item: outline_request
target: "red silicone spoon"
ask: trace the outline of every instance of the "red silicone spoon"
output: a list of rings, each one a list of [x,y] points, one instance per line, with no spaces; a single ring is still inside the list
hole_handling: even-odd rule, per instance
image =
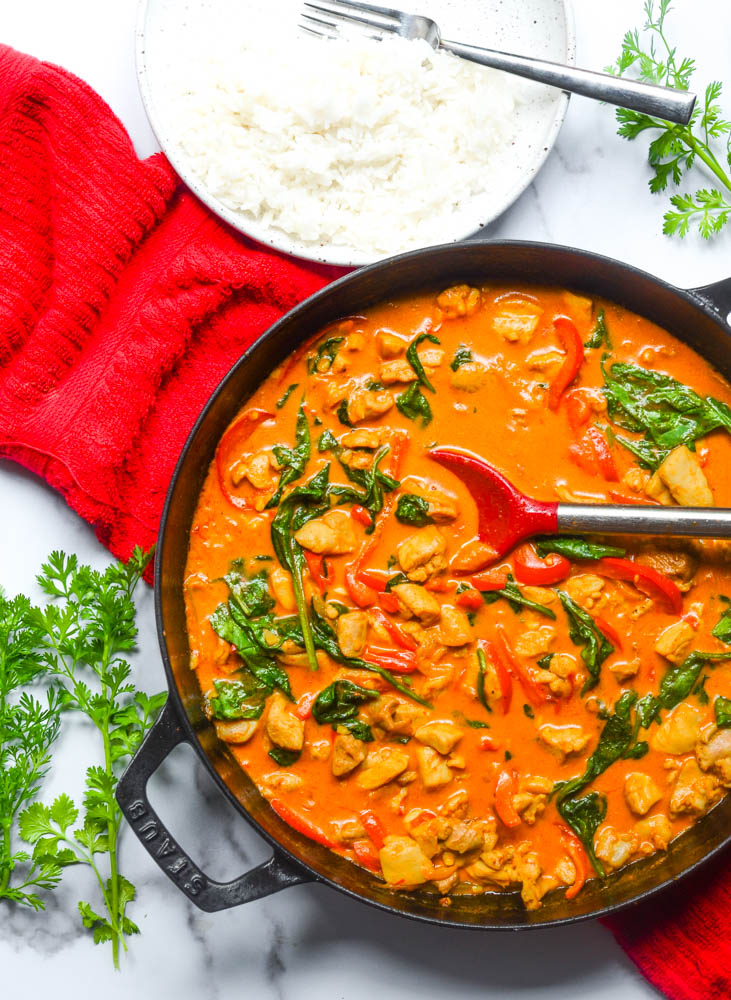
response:
[[[723,508],[657,507],[651,506],[576,504],[539,501],[522,493],[497,470],[476,455],[456,449],[437,448],[427,452],[432,459],[450,471],[464,483],[475,501],[478,511],[478,532],[480,539],[493,548],[498,559],[521,541],[538,534],[639,534],[725,538],[731,537],[731,509]]]

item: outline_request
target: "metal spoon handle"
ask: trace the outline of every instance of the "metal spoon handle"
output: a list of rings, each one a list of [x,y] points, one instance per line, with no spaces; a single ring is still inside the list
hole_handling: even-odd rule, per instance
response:
[[[563,90],[640,112],[675,123],[687,124],[691,117],[697,96],[687,92],[612,76],[608,74],[575,68],[548,61],[463,44],[442,39],[440,47],[471,61],[559,88]]]
[[[731,509],[699,507],[694,508],[676,507],[672,508],[616,505],[571,504],[559,503],[557,510],[558,531],[562,534],[574,533],[617,534],[639,534],[700,537],[722,539],[731,537]]]

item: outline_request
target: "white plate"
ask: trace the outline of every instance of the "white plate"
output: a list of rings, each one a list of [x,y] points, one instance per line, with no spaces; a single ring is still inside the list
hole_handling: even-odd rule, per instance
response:
[[[188,159],[176,138],[173,79],[180,79],[185,54],[212,26],[228,24],[226,13],[234,2],[239,15],[247,0],[141,0],[137,34],[137,73],[147,115],[161,147],[185,184],[221,219],[254,240],[291,255],[334,265],[360,266],[378,259],[349,246],[298,242],[284,232],[230,208],[213,196],[191,169]],[[573,64],[575,56],[574,23],[569,0],[405,0],[403,7],[432,17],[439,23],[446,38]],[[449,231],[445,231],[441,242],[455,242],[470,237],[500,215],[520,196],[544,163],[557,138],[567,108],[568,95],[558,90],[525,82],[522,99],[515,114],[509,164],[484,193],[470,198],[449,217]]]

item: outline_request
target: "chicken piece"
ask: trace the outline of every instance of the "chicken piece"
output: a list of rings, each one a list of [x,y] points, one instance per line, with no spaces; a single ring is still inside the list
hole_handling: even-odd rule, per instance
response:
[[[427,881],[432,872],[432,866],[430,860],[426,857],[412,837],[405,836],[387,835],[379,855],[383,876],[386,882],[392,887],[406,888],[420,885]]]
[[[618,661],[610,665],[609,669],[616,679],[620,684],[636,676],[642,663],[638,657],[630,661],[624,660]]]
[[[453,826],[443,845],[445,849],[461,855],[483,847],[485,821],[476,819],[457,821]]]
[[[666,850],[672,836],[672,826],[667,816],[661,812],[634,824],[634,830],[640,840],[639,851],[644,854],[650,854],[657,850]]]
[[[332,747],[329,739],[324,740],[315,740],[309,743],[307,747],[310,757],[315,760],[324,761],[330,758]]]
[[[368,624],[368,617],[365,611],[354,611],[341,614],[337,621],[336,630],[338,644],[343,654],[347,657],[357,657],[362,651],[366,643]]]
[[[650,743],[653,748],[662,752],[675,755],[685,754],[694,748],[700,736],[701,727],[704,715],[703,711],[682,701],[663,721],[651,734]]]
[[[381,442],[382,435],[380,430],[369,428],[358,428],[349,431],[341,437],[339,443],[343,448],[352,449],[361,448],[374,449],[378,448]]]
[[[399,748],[383,747],[369,752],[356,779],[358,786],[363,789],[370,790],[383,786],[405,771],[409,765],[409,754]]]
[[[363,471],[368,469],[372,466],[374,458],[373,454],[369,451],[361,450],[354,451],[349,449],[342,449],[339,456],[341,463],[349,468]]]
[[[338,732],[333,743],[331,765],[332,772],[335,777],[341,777],[353,771],[366,758],[366,749],[364,743],[347,732],[343,733]]]
[[[538,603],[544,606],[549,606],[556,603],[558,599],[555,591],[548,587],[529,585],[523,585],[522,589],[524,596],[533,602]]]
[[[515,852],[515,869],[518,880],[521,884],[521,897],[527,910],[531,911],[540,908],[542,897],[551,885],[542,881],[542,870],[537,854],[530,850],[530,845],[527,843],[518,845]]]
[[[425,716],[426,710],[417,704],[392,695],[384,695],[369,706],[368,714],[374,726],[378,726],[386,732],[396,735],[413,735],[416,727],[421,723]]]
[[[519,635],[515,641],[515,650],[518,655],[525,657],[539,657],[549,652],[550,647],[555,638],[555,629],[547,625],[531,628]]]
[[[543,372],[552,375],[560,368],[564,361],[565,357],[564,353],[554,348],[541,348],[532,352],[526,358],[526,364],[529,370]]]
[[[287,701],[281,693],[277,692],[271,697],[266,727],[267,734],[271,741],[278,746],[293,751],[300,751],[304,744],[304,720],[300,719],[289,710]]]
[[[611,826],[605,826],[599,833],[595,841],[594,847],[597,858],[601,861],[608,872],[621,868],[637,850],[639,845],[639,838],[635,832],[619,833]]]
[[[537,328],[542,311],[541,307],[536,303],[528,299],[508,299],[500,302],[498,310],[492,320],[492,330],[509,342],[526,344],[531,340]]]
[[[276,567],[270,571],[269,580],[269,586],[276,601],[286,611],[295,611],[297,606],[293,587],[291,574],[280,567]]]
[[[548,747],[551,751],[555,752],[562,763],[568,756],[577,754],[583,751],[589,742],[590,736],[584,732],[581,726],[574,724],[560,725],[544,724],[538,727],[539,737]]]
[[[422,346],[417,351],[417,355],[422,365],[427,371],[431,372],[442,364],[444,357],[444,352],[441,348]]]
[[[345,381],[329,380],[325,388],[325,395],[324,404],[327,409],[331,409],[339,405],[341,402],[349,397],[356,387],[356,383],[352,378]]]
[[[696,454],[690,451],[684,444],[673,449],[659,467],[657,473],[678,504],[686,506],[706,507],[714,505],[713,496]]]
[[[511,845],[500,848],[484,851],[480,856],[479,860],[468,866],[464,870],[471,879],[480,882],[490,882],[502,888],[506,888],[519,881],[514,861],[515,850]]]
[[[353,841],[365,838],[368,835],[359,818],[354,816],[339,820],[331,820],[332,825],[335,829],[336,833],[336,839],[342,843],[352,843]]]
[[[463,735],[463,731],[451,721],[445,720],[432,720],[423,724],[415,730],[414,735],[418,741],[445,755],[449,754],[461,739]]]
[[[334,509],[319,517],[309,521],[295,533],[295,539],[304,548],[317,554],[329,555],[342,554],[352,552],[356,546],[356,538],[352,519],[345,510]]]
[[[218,738],[225,742],[237,745],[246,743],[252,738],[258,726],[258,720],[245,720],[214,720],[214,725]]]
[[[622,477],[621,483],[634,493],[644,493],[650,478],[650,474],[645,470],[638,466],[634,465],[629,467]]]
[[[663,550],[652,549],[640,553],[637,557],[637,562],[650,567],[671,578],[678,586],[681,591],[689,590],[698,565],[698,558],[689,551],[681,549],[671,549]]]
[[[705,772],[710,772],[720,783],[725,788],[731,788],[731,729],[726,728],[722,729],[712,729],[702,737],[696,748],[696,756],[701,769]]]
[[[718,781],[711,774],[704,774],[694,757],[684,761],[679,770],[669,803],[671,813],[675,815],[686,814],[698,816],[704,814],[712,804],[720,798],[721,792]]]
[[[439,640],[446,647],[461,647],[472,641],[473,636],[472,627],[465,612],[450,605],[443,606],[439,628]]]
[[[523,821],[528,825],[533,825],[546,808],[549,795],[553,792],[554,782],[541,776],[524,775],[518,778],[518,788],[512,798],[513,809],[520,814]]]
[[[579,574],[568,579],[564,586],[570,597],[585,610],[590,610],[600,602],[605,582],[602,578],[594,574]]]
[[[376,346],[379,353],[382,358],[387,359],[395,358],[404,353],[409,342],[388,330],[383,329],[376,332]]]
[[[417,819],[410,819],[410,813],[404,818],[410,834],[427,857],[432,858],[441,850],[440,841],[444,840],[451,833],[452,825],[445,817],[438,816],[422,819],[424,814],[422,808],[411,811]]]
[[[352,425],[367,419],[378,418],[390,410],[393,405],[393,398],[390,392],[386,390],[369,390],[359,386],[348,396],[347,411],[348,419]]]
[[[347,336],[342,346],[341,350],[351,352],[357,352],[363,349],[366,343],[366,338],[363,332],[357,330]]]
[[[397,556],[400,568],[413,582],[422,583],[437,573],[445,569],[447,565],[445,554],[446,550],[446,541],[440,530],[436,526],[430,525],[419,530],[402,541],[397,548]]]
[[[474,538],[460,547],[451,560],[450,567],[456,572],[474,573],[482,569],[495,560],[495,550],[487,544]]]
[[[437,484],[412,477],[402,480],[402,488],[403,492],[417,495],[428,502],[428,515],[437,523],[451,522],[459,516],[459,505],[457,499]]]
[[[658,501],[663,505],[668,506],[674,505],[673,496],[664,484],[657,471],[647,480],[644,490],[645,494],[649,497]]]
[[[439,788],[449,783],[452,779],[452,773],[445,759],[430,746],[423,746],[416,749],[419,774],[424,788],[428,790]]]
[[[417,618],[422,624],[427,626],[435,624],[439,621],[441,610],[439,603],[430,592],[420,585],[413,583],[407,584],[398,584],[392,588],[392,592],[396,595],[402,608],[411,615]]]
[[[379,366],[379,381],[385,385],[402,384],[407,384],[415,381],[416,377],[415,371],[407,360],[403,359],[395,359],[381,362]]]
[[[662,794],[653,780],[643,772],[632,772],[626,776],[623,789],[625,799],[629,808],[635,815],[644,816],[662,798]]]
[[[686,657],[695,637],[695,631],[689,623],[682,619],[678,619],[677,621],[668,626],[658,635],[654,646],[655,652],[675,664],[681,664]]]
[[[589,298],[566,291],[562,293],[562,298],[569,315],[580,329],[588,332],[590,326],[592,322],[593,310],[593,301]]]
[[[455,319],[473,315],[479,308],[481,304],[481,294],[479,290],[466,284],[459,284],[446,289],[437,296],[437,305],[447,319]]]
[[[487,368],[482,362],[476,361],[470,361],[459,366],[459,368],[451,373],[451,381],[452,387],[456,390],[472,393],[477,391],[485,384],[487,377]]]
[[[245,477],[256,490],[264,490],[274,487],[274,470],[272,466],[272,454],[265,450],[259,452],[240,461],[232,468],[230,473],[233,484],[238,486]]]
[[[303,787],[304,781],[302,777],[287,771],[279,770],[263,776],[259,785],[261,793],[265,798],[270,799],[277,793],[293,791]]]

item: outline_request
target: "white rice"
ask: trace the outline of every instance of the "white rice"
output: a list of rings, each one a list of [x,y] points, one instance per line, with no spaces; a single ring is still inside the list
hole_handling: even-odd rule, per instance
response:
[[[185,85],[179,84],[175,104],[179,142],[194,172],[213,195],[230,209],[306,244],[350,247],[376,257],[438,242],[451,232],[448,219],[466,200],[482,192],[503,172],[519,90],[510,78],[430,48],[427,43],[390,37],[380,42],[358,37],[329,41],[283,35],[268,45],[257,31],[251,43],[241,45],[237,59],[222,51],[186,68]]]

